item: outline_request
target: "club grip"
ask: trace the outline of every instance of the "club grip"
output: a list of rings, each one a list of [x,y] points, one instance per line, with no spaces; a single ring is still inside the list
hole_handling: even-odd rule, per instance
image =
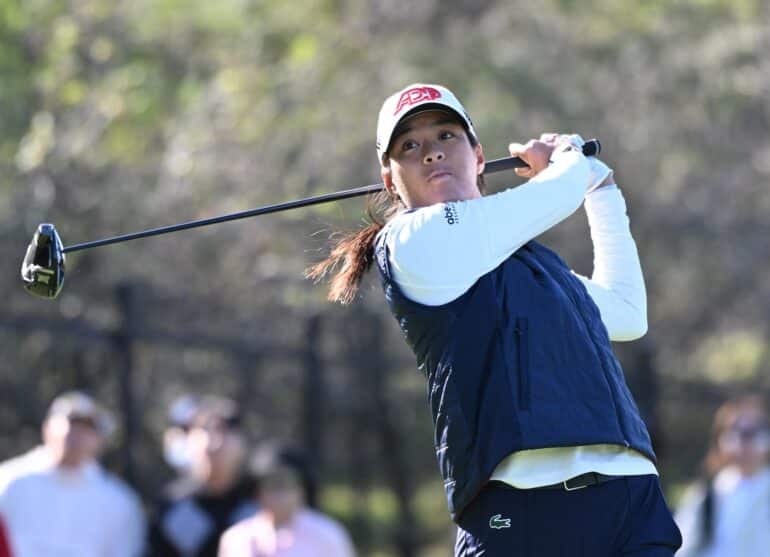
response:
[[[486,174],[498,172],[506,170],[528,166],[520,157],[507,157],[486,162],[484,173]],[[599,139],[587,139],[582,147],[582,151],[585,156],[596,156],[600,154],[601,150],[601,145]]]

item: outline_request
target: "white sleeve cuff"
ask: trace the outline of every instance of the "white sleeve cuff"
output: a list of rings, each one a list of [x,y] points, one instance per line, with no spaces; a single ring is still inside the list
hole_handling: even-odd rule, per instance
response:
[[[612,169],[602,161],[594,157],[587,157],[588,159],[591,172],[591,176],[589,182],[589,186],[587,190],[587,195],[592,193],[598,189],[602,188],[601,183],[609,176],[613,173]]]

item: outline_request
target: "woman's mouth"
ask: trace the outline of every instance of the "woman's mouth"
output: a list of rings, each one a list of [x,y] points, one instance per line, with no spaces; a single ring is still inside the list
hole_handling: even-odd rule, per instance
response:
[[[442,179],[451,176],[451,172],[447,170],[435,170],[428,175],[427,180],[429,182]]]

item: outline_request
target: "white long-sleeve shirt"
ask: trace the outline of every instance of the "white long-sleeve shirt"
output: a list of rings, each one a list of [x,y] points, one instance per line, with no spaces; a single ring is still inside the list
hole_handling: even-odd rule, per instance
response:
[[[9,482],[0,494],[0,515],[5,523],[14,557],[139,557],[143,551],[145,536],[145,521],[139,499],[130,488],[107,472],[94,461],[75,470],[66,470],[52,466],[36,466],[37,470],[22,474]]]
[[[604,179],[609,169],[600,162],[573,151],[558,153],[551,165],[525,184],[496,194],[472,200],[437,204],[398,215],[387,224],[384,231],[393,278],[407,297],[422,305],[435,306],[450,302],[463,294],[483,275],[493,270],[524,244],[563,220],[584,204],[587,213],[594,249],[594,271],[591,278],[578,275],[595,302],[612,341],[632,340],[646,333],[646,292],[635,242],[631,236],[624,198],[616,186],[606,186],[585,194]],[[657,474],[654,464],[635,450],[613,445],[592,445],[566,448],[547,448],[515,452],[499,464],[492,477],[520,488],[529,488],[553,484],[590,471],[611,475],[634,475]]]

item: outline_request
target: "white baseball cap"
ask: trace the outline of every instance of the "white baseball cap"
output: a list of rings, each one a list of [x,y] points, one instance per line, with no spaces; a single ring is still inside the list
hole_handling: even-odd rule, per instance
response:
[[[95,429],[105,437],[109,437],[115,431],[115,423],[110,412],[97,403],[92,397],[85,393],[80,391],[68,391],[57,396],[52,402],[48,411],[47,417],[62,416],[68,419],[83,419],[91,421]]]
[[[440,85],[415,83],[410,85],[388,97],[384,102],[379,113],[377,128],[377,151],[380,162],[382,163],[392,140],[394,131],[400,122],[406,117],[425,110],[436,109],[448,109],[457,114],[469,133],[478,141],[478,137],[471,120],[463,106],[450,90]]]

